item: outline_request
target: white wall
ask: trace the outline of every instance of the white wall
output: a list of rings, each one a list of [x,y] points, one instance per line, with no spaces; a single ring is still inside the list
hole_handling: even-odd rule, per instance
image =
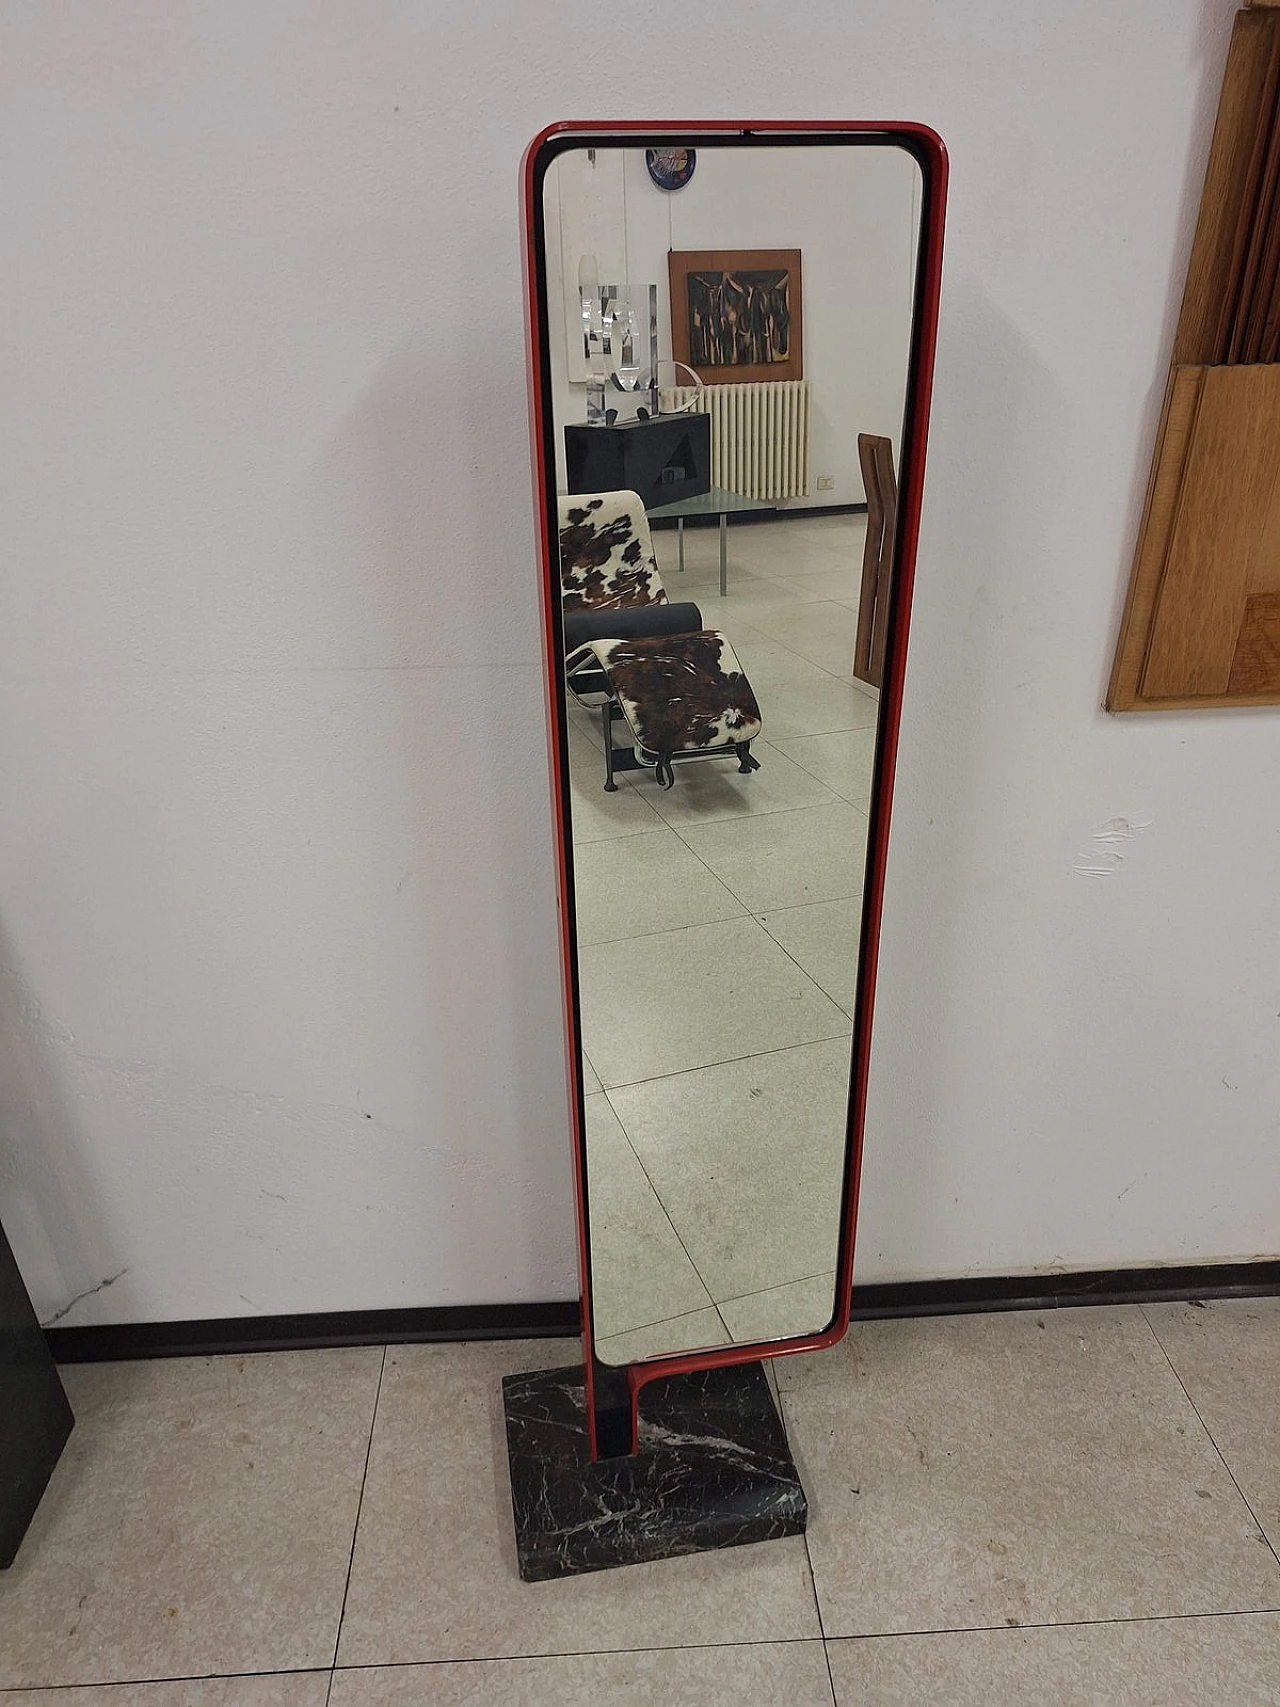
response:
[[[920,172],[912,157],[898,148],[764,148],[703,145],[690,183],[678,192],[663,192],[649,178],[642,149],[596,150],[590,164],[586,148],[557,157],[547,174],[545,204],[552,383],[557,422],[585,420],[585,384],[572,383],[565,356],[576,331],[577,264],[585,248],[596,254],[603,280],[627,280],[641,324],[646,322],[648,285],[658,286],[659,357],[663,364],[671,359],[668,250],[794,248],[801,250],[803,376],[811,382],[811,489],[808,496],[779,508],[813,508],[866,502],[856,451],[858,432],[883,433],[899,448],[911,330],[915,248],[920,209]],[[563,485],[562,436],[557,432],[558,471]],[[819,492],[815,481],[824,475],[834,484]]]
[[[624,77],[596,5],[195,3],[50,3],[0,16],[4,278],[4,573],[0,580],[0,1210],[45,1315],[118,1272],[68,1322],[570,1296],[574,1290],[524,414],[515,179],[524,142],[555,116],[917,116],[943,132],[954,164],[937,391],[884,940],[860,1248],[862,1279],[1254,1256],[1280,1248],[1280,712],[1106,718],[1099,708],[1132,547],[1232,9],[1230,0],[1099,0],[1048,9],[1010,0],[744,3],[727,38],[718,14],[655,0]]]

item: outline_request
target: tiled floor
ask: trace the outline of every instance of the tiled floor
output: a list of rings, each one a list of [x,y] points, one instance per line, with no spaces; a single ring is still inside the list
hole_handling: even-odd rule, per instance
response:
[[[859,1325],[835,1351],[777,1365],[784,1417],[812,1506],[807,1537],[531,1586],[516,1577],[499,1388],[501,1373],[572,1361],[573,1341],[405,1347],[68,1368],[78,1427],[14,1568],[0,1577],[0,1702],[58,1707],[414,1707],[420,1704],[739,1704],[748,1699],[797,1707],[999,1707],[1005,1703],[1074,1707],[1253,1707],[1280,1702],[1280,1300],[940,1318]]]
[[[620,1361],[685,1347],[820,1329],[831,1316],[841,1155],[854,985],[877,699],[851,676],[865,518],[836,514],[730,527],[728,596],[719,597],[716,531],[688,529],[682,574],[673,532],[655,533],[655,549],[669,594],[698,601],[704,622],[726,634],[756,690],[764,720],[759,771],[743,777],[731,761],[686,765],[667,792],[646,773],[623,773],[617,794],[604,793],[600,721],[574,708],[570,758],[591,1184],[595,1204],[596,1316],[601,1355]]]

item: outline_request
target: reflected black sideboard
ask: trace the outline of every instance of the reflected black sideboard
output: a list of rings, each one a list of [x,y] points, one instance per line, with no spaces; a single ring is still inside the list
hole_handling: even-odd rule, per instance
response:
[[[73,1426],[72,1412],[4,1232],[0,1227],[0,1570],[11,1564]]]

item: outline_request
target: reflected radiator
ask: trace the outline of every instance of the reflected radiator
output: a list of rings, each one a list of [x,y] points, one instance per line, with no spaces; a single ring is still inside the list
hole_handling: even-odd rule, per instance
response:
[[[681,408],[696,400],[696,409],[711,416],[711,484],[752,498],[764,500],[807,496],[809,491],[809,465],[811,390],[809,381],[794,380],[687,387],[664,388],[659,395],[662,412]]]

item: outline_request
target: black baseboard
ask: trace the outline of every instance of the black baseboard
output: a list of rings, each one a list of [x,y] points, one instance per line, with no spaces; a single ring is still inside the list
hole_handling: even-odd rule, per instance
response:
[[[455,1342],[495,1339],[571,1337],[580,1333],[579,1304],[567,1302],[356,1311],[47,1329],[45,1338],[57,1362],[63,1363],[320,1348],[369,1344]],[[1086,1271],[1040,1275],[879,1284],[853,1287],[854,1320],[1172,1301],[1204,1301],[1280,1295],[1280,1258],[1253,1262]]]
[[[813,518],[828,515],[864,515],[868,512],[866,502],[846,504],[818,505],[749,511],[731,512],[732,529],[759,523],[772,523],[780,520]],[[684,517],[686,528],[719,527],[719,514],[700,514]],[[650,516],[649,521],[650,530],[676,530],[679,518]]]
[[[979,1278],[853,1286],[853,1316],[855,1320],[1016,1310],[1037,1310],[1148,1302],[1227,1300],[1280,1294],[1280,1259],[1247,1262],[1098,1270],[1023,1276]]]
[[[45,1337],[56,1361],[61,1364],[129,1359],[327,1348],[371,1344],[418,1343],[561,1337],[580,1334],[580,1310],[577,1300],[561,1302],[364,1310],[46,1329]]]

